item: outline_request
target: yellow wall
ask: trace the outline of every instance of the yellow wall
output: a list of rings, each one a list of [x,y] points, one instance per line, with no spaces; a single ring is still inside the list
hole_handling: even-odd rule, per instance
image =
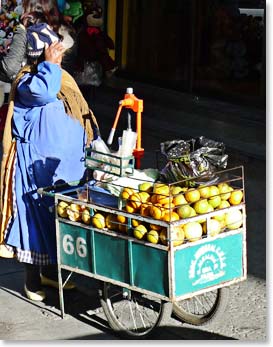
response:
[[[108,0],[107,17],[107,31],[109,36],[113,39],[115,45],[116,33],[116,16],[117,0]],[[115,59],[115,50],[109,50],[109,53],[112,58]]]
[[[128,40],[128,18],[129,4],[129,0],[124,0],[123,5],[124,3],[123,12],[122,31],[122,45],[121,64],[121,68],[125,68],[127,63],[127,58]]]
[[[127,59],[128,36],[128,16],[129,4],[129,0],[124,0],[123,2],[122,25],[122,40],[121,61],[121,68],[126,67]],[[107,28],[108,34],[113,40],[115,44],[116,34],[117,11],[117,0],[108,0],[107,17]],[[110,50],[110,54],[113,59],[115,59],[115,52],[112,50]]]

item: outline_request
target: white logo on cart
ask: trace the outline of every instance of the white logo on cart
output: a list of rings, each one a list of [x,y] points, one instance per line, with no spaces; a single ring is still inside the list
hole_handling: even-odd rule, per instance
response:
[[[199,248],[195,253],[194,258],[191,262],[189,272],[189,278],[193,280],[192,286],[196,286],[194,285],[210,282],[221,277],[225,274],[224,268],[226,267],[225,259],[225,255],[221,248],[216,246],[213,244],[208,244]]]

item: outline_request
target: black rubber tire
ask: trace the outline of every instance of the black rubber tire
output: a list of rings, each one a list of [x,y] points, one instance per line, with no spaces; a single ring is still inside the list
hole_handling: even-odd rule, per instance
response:
[[[224,287],[219,289],[212,291],[207,292],[203,294],[197,295],[189,299],[183,300],[173,303],[173,312],[174,316],[182,322],[198,326],[203,325],[210,323],[215,320],[220,320],[223,314],[226,309],[229,299],[229,287]]]
[[[153,332],[156,327],[164,325],[170,318],[172,313],[172,303],[168,302],[149,296],[117,286],[104,281],[100,294],[101,305],[110,327],[122,337],[128,339],[144,339]],[[135,328],[131,323],[135,322]]]

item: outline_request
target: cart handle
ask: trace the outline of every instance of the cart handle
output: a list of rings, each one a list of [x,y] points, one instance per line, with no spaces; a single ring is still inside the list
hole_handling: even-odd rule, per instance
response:
[[[56,192],[51,192],[58,189],[59,190],[61,190],[78,186],[81,182],[80,180],[76,180],[78,181],[74,181],[67,183],[59,184],[46,187],[41,187],[37,189],[37,193],[40,195],[43,195],[53,197],[55,196]]]

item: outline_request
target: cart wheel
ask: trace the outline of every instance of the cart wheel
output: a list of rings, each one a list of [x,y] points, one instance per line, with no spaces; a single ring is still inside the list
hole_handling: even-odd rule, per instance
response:
[[[154,297],[111,284],[112,283],[104,282],[100,297],[101,303],[106,317],[111,328],[122,336],[128,338],[144,338],[153,331],[156,326],[163,325],[165,321],[171,317],[172,309],[172,303],[163,301]]]
[[[214,319],[218,319],[225,310],[228,302],[229,296],[229,287],[223,287],[223,288],[212,291],[207,292],[203,294],[197,295],[191,298],[183,300],[173,303],[173,314],[180,320],[185,323],[196,325],[204,325],[208,323],[211,323]]]

